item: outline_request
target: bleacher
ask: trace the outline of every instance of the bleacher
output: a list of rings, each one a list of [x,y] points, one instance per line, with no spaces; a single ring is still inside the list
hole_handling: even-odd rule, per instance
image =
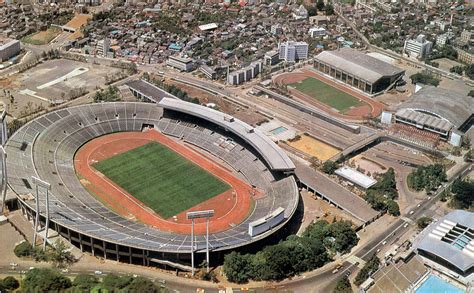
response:
[[[51,183],[50,202],[50,213],[52,222],[76,232],[109,242],[141,249],[163,252],[188,253],[190,249],[191,239],[186,235],[162,231],[124,218],[114,213],[93,197],[82,185],[74,170],[74,153],[86,142],[96,137],[114,132],[129,131],[141,131],[145,125],[153,125],[164,134],[181,139],[202,149],[223,160],[251,184],[263,190],[267,195],[256,200],[254,211],[250,215],[243,223],[234,223],[227,231],[210,234],[210,247],[214,250],[223,250],[241,246],[260,239],[274,232],[278,227],[254,237],[248,236],[248,227],[249,223],[272,213],[279,207],[283,207],[285,218],[280,227],[294,214],[298,201],[298,191],[294,178],[290,176],[276,175],[269,171],[265,163],[237,139],[230,137],[223,131],[186,121],[176,120],[164,117],[162,108],[146,103],[103,103],[77,106],[52,112],[30,122],[16,132],[9,140],[6,147],[9,182],[14,192],[20,195],[33,194],[32,175]],[[198,249],[205,248],[205,236],[195,236]],[[21,200],[29,210],[35,211],[35,200]],[[40,201],[40,212],[45,213],[44,201]]]

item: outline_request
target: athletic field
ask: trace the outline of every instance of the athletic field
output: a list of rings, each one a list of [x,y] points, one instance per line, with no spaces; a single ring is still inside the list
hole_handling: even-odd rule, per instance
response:
[[[342,113],[345,112],[353,107],[364,105],[365,103],[361,102],[356,98],[319,80],[311,77],[308,77],[302,81],[290,84],[288,85],[308,95],[326,105],[337,110]]]
[[[200,167],[161,144],[156,142],[152,142],[139,147],[98,162],[92,165],[96,169],[122,188],[160,215],[165,220],[230,189],[230,186]]]

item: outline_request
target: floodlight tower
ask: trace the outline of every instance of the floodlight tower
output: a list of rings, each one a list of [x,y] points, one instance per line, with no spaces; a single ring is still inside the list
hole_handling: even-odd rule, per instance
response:
[[[2,104],[3,107],[0,116],[1,129],[0,130],[1,134],[0,141],[1,144],[0,149],[0,158],[2,166],[2,176],[1,180],[2,186],[2,200],[1,215],[4,215],[5,211],[5,206],[7,187],[7,177],[6,158],[7,156],[4,147],[6,142],[8,138],[8,132],[6,120],[7,108],[6,104]]]
[[[34,246],[36,243],[37,236],[38,232],[39,218],[40,214],[39,197],[39,187],[45,188],[46,196],[45,198],[46,208],[45,233],[44,238],[43,246],[43,250],[47,249],[46,248],[46,244],[48,236],[49,220],[50,220],[49,213],[49,196],[50,184],[36,177],[32,176],[32,180],[35,185],[36,195],[36,213],[34,229],[33,241],[32,245]]]
[[[205,210],[203,211],[199,211],[189,212],[186,214],[188,221],[190,218],[192,222],[191,237],[191,258],[192,272],[192,276],[194,276],[194,251],[195,247],[194,242],[194,219],[202,218],[206,218],[206,256],[207,268],[207,272],[209,272],[209,218],[213,216],[214,214],[214,210]]]

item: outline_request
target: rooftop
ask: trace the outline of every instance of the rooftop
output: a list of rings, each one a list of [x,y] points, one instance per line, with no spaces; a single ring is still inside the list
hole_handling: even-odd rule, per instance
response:
[[[193,116],[204,119],[231,131],[253,147],[263,158],[272,170],[289,171],[294,170],[295,168],[293,163],[282,149],[275,144],[271,139],[257,129],[254,128],[244,122],[239,120],[224,113],[199,105],[179,100],[167,98],[163,98],[159,103],[163,108],[184,113]]]
[[[421,111],[426,112],[439,117],[440,119],[444,119],[450,122],[457,128],[461,127],[465,121],[467,121],[472,114],[473,116],[474,106],[474,100],[466,95],[461,95],[452,91],[435,87],[427,86],[413,94],[411,98],[400,106],[400,109],[405,108],[414,110],[419,112]]]
[[[134,90],[140,93],[140,94],[157,103],[163,99],[164,98],[171,98],[178,99],[175,96],[146,81],[142,80],[136,80],[128,82],[125,85]]]
[[[404,73],[404,70],[366,54],[351,48],[342,48],[334,51],[324,51],[317,55],[315,59],[331,65],[344,71],[352,74],[372,83],[374,83],[384,76],[392,76]]]
[[[421,233],[415,244],[416,249],[433,255],[447,262],[461,271],[466,272],[474,267],[474,213],[462,210],[455,210],[442,218],[438,221],[431,224]]]
[[[356,170],[346,166],[343,166],[335,171],[335,175],[336,174],[355,184],[356,184],[366,189],[371,187],[372,186],[378,182],[374,179]]]

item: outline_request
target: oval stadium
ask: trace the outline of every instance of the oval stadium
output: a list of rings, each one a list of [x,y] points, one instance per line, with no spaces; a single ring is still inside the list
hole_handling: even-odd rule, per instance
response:
[[[194,225],[194,251],[204,254],[208,242],[210,252],[218,252],[238,248],[261,240],[275,233],[289,221],[297,209],[299,194],[294,175],[295,166],[282,149],[262,133],[246,123],[213,109],[171,98],[164,98],[160,103],[124,102],[90,104],[61,109],[41,116],[27,123],[10,137],[6,146],[9,185],[17,197],[23,214],[33,223],[37,214],[36,189],[39,195],[39,235],[57,233],[81,250],[102,258],[143,265],[168,265],[180,269],[189,264],[192,242],[191,232]],[[207,227],[206,219],[195,219],[193,225],[187,213],[203,210],[214,210]],[[51,184],[48,191],[38,180]]]

